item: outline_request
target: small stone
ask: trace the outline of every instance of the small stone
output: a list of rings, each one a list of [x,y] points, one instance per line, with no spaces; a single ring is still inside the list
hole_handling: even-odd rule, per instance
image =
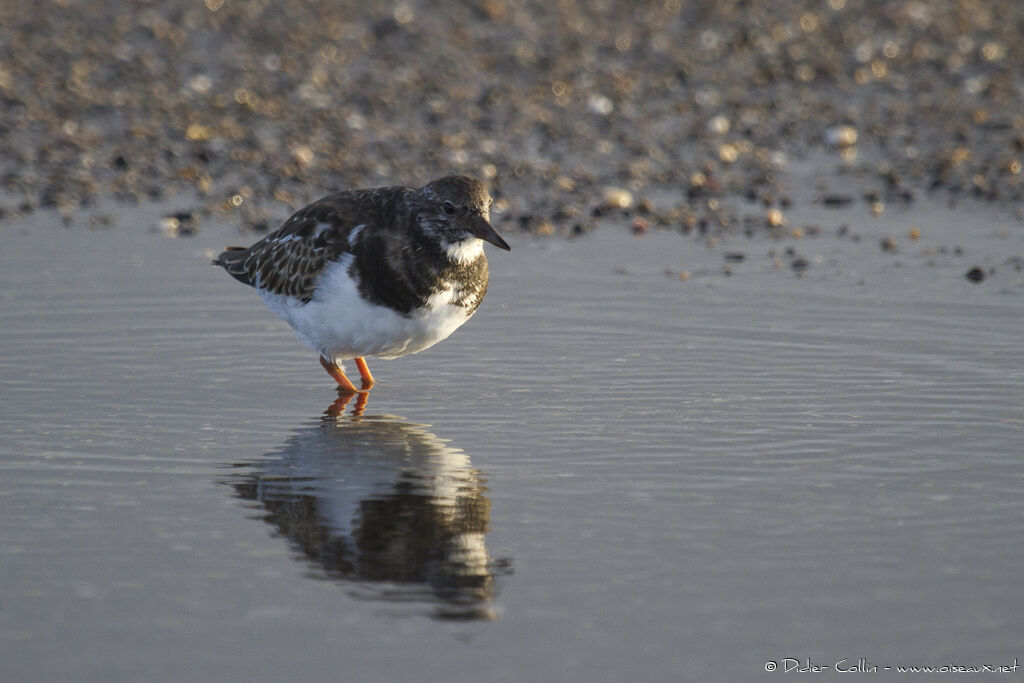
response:
[[[193,91],[200,94],[205,94],[209,93],[214,84],[212,80],[207,74],[198,74],[189,79],[187,86]]]
[[[604,205],[609,208],[622,209],[627,209],[633,204],[634,200],[632,193],[625,189],[614,187],[606,187],[603,192]]]
[[[975,266],[966,272],[965,276],[970,282],[979,283],[985,279],[986,275],[985,271],[980,266]]]
[[[95,214],[90,217],[88,223],[89,227],[93,229],[108,228],[115,224],[112,216],[108,214]]]
[[[830,194],[822,197],[821,202],[826,208],[838,209],[846,207],[853,203],[854,199],[852,196],[846,195]]]
[[[278,186],[273,192],[274,199],[293,207],[299,202],[298,198],[292,193]]]
[[[720,114],[713,117],[708,121],[707,128],[708,131],[714,134],[723,135],[729,131],[731,126],[729,119],[725,116]]]
[[[571,177],[562,175],[556,178],[555,181],[555,186],[562,191],[570,192],[576,189],[576,182]]]
[[[193,123],[188,126],[185,133],[186,139],[190,141],[205,141],[211,139],[214,135],[213,129],[205,125]]]
[[[858,133],[857,129],[849,125],[832,126],[826,130],[824,137],[826,144],[831,147],[838,148],[850,147],[856,144],[858,139]]]
[[[911,227],[909,231],[909,238],[914,241],[918,240],[920,237],[920,229],[917,227]]]
[[[726,252],[723,257],[725,261],[735,263],[739,263],[745,261],[746,257],[744,253],[740,252]]]
[[[302,166],[306,166],[313,162],[315,154],[312,148],[308,145],[298,145],[291,150],[293,158]]]
[[[159,225],[162,232],[169,237],[173,237],[177,236],[180,225],[180,221],[176,218],[172,217],[163,217],[160,222]]]
[[[765,215],[765,220],[768,226],[773,227],[785,226],[786,222],[785,218],[780,210],[776,209],[769,209]]]
[[[890,252],[894,252],[898,249],[898,244],[897,240],[893,237],[889,236],[884,238],[880,241],[880,246],[883,251]]]
[[[169,215],[162,218],[159,225],[164,234],[170,237],[189,236],[196,234],[198,230],[198,226],[194,213],[187,211],[181,211]]]
[[[594,93],[588,99],[588,109],[593,113],[604,116],[611,114],[614,109],[614,103],[610,98],[604,95]]]
[[[563,221],[575,218],[580,215],[580,209],[572,205],[566,204],[559,207],[552,216],[555,221]]]

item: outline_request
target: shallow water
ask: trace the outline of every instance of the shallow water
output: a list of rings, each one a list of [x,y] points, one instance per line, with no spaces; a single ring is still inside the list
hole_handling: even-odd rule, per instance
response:
[[[379,381],[366,406],[335,404],[330,378],[250,291],[206,264],[206,251],[240,240],[227,226],[207,225],[197,238],[173,240],[142,227],[65,231],[44,213],[7,227],[0,257],[0,564],[0,667],[8,680],[595,680],[759,679],[768,661],[856,665],[1002,665],[1019,656],[1024,614],[1019,581],[1024,511],[1021,447],[1024,430],[1024,278],[1004,264],[1023,247],[997,213],[926,206],[879,221],[852,210],[844,219],[865,238],[857,243],[829,235],[795,244],[812,265],[802,278],[768,255],[789,245],[748,239],[712,249],[670,233],[636,238],[611,225],[571,242],[514,239],[511,254],[492,253],[492,288],[478,315],[452,338],[419,356],[370,363]],[[924,220],[924,237],[894,255],[880,251],[877,238]],[[153,226],[160,207],[124,210],[120,225]],[[975,286],[962,276],[974,261],[997,267],[997,275]],[[747,257],[722,274],[722,253],[738,249]],[[967,244],[966,257],[925,249]]]

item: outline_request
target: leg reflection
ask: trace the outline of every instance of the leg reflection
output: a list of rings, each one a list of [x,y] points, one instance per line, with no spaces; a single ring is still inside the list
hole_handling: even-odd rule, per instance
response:
[[[353,393],[340,393],[339,397],[325,410],[324,417],[332,419],[344,416],[347,407],[354,397],[355,402],[351,413],[352,417],[358,417],[364,414],[368,401],[368,392]]]

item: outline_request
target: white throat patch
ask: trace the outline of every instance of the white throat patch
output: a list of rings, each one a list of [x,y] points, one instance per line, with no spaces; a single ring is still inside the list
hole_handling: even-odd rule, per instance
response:
[[[483,250],[483,241],[478,238],[472,237],[457,243],[449,245],[446,251],[449,258],[458,263],[470,263],[476,260],[481,254]]]

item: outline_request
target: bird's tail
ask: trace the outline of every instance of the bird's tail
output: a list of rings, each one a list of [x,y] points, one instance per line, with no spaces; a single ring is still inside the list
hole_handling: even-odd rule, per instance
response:
[[[217,258],[211,260],[212,265],[223,267],[232,277],[246,284],[250,285],[254,284],[250,275],[246,269],[245,264],[249,254],[249,249],[244,247],[232,246],[228,246],[219,254]]]

